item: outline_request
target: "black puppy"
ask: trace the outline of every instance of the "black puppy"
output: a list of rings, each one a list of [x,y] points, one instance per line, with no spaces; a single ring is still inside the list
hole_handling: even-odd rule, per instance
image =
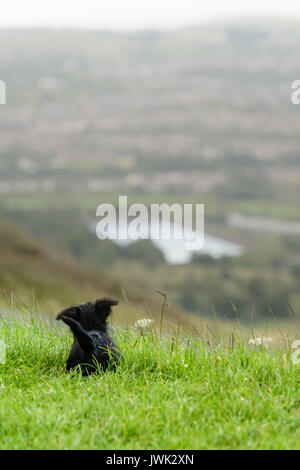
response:
[[[79,304],[64,310],[57,315],[57,320],[63,320],[70,328],[74,336],[74,342],[66,366],[67,372],[75,368],[79,365],[81,365],[82,374],[86,376],[98,370],[97,365],[98,363],[105,372],[111,362],[113,366],[118,362],[120,355],[117,346],[107,332],[107,321],[110,314],[112,306],[116,306],[119,302],[108,298],[104,298],[93,302],[89,302],[85,304]]]

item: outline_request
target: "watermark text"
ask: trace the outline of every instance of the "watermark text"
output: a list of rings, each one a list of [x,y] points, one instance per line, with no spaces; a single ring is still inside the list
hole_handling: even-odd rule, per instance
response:
[[[123,195],[119,197],[118,208],[111,204],[105,203],[98,206],[96,215],[102,219],[97,223],[96,231],[97,237],[101,240],[109,239],[114,240],[137,240],[141,239],[162,240],[184,240],[186,250],[193,251],[202,250],[204,242],[204,204],[180,204],[176,203],[169,205],[165,203],[159,204],[151,204],[148,208],[146,205],[137,203],[128,205],[128,197]]]

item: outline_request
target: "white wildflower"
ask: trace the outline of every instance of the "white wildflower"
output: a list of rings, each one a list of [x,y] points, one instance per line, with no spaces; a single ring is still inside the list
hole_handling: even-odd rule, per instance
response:
[[[293,351],[294,350],[300,349],[300,340],[297,340],[293,342],[291,348],[292,346]]]
[[[5,364],[6,360],[6,344],[4,340],[0,340],[0,364]]]
[[[153,320],[152,320],[148,318],[144,318],[137,321],[136,322],[134,326],[138,329],[141,330],[146,330],[150,329],[152,324],[154,323]]]
[[[274,341],[273,338],[269,337],[257,337],[257,338],[249,340],[248,343],[251,349],[257,349],[264,348],[269,349]]]

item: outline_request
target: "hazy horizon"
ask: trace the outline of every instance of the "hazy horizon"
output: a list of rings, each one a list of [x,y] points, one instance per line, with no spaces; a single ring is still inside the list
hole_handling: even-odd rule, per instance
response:
[[[132,28],[119,28],[96,26],[92,27],[76,25],[75,26],[67,25],[2,25],[0,22],[0,30],[29,30],[51,30],[77,31],[88,32],[97,31],[106,33],[125,34],[153,31],[169,32],[176,31],[203,26],[220,25],[229,23],[243,22],[245,25],[250,24],[256,20],[263,21],[277,21],[300,22],[300,16],[296,18],[289,17],[269,16],[260,17],[252,16],[251,17],[245,16],[234,16],[232,17],[216,18],[191,22],[171,27],[156,26],[148,26]]]
[[[208,5],[201,4],[196,0],[166,0],[162,2],[155,0],[150,3],[145,0],[128,0],[124,2],[113,0],[108,4],[93,0],[54,0],[41,2],[37,0],[28,0],[24,2],[17,0],[12,0],[1,8],[0,28],[55,28],[121,31],[131,31],[149,29],[175,29],[187,27],[199,24],[217,21],[238,20],[262,18],[276,19],[280,18],[289,20],[300,19],[300,3],[293,0],[288,0],[282,5],[270,5],[270,2],[254,0],[244,2],[242,6],[236,1],[228,1],[212,0]]]

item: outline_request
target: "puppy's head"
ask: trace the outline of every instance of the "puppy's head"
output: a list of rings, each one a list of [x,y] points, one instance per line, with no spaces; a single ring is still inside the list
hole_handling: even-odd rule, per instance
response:
[[[63,319],[62,317],[70,318],[79,322],[84,329],[88,331],[93,330],[99,331],[106,332],[107,326],[107,322],[108,318],[112,310],[112,306],[118,305],[118,301],[108,298],[102,298],[94,302],[90,302],[83,304],[79,304],[68,308],[64,310],[57,315],[56,319],[59,320]]]

